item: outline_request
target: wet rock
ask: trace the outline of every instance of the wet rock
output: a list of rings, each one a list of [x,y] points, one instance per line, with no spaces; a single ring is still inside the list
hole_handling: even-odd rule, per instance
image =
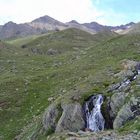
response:
[[[139,71],[140,71],[140,62],[138,62],[136,66],[136,70]]]
[[[111,92],[118,89],[121,85],[120,83],[116,83],[118,84],[114,84],[110,86],[109,87],[107,92]]]
[[[61,116],[60,120],[59,120],[56,128],[56,132],[70,131],[74,132],[79,131],[79,130],[84,128],[85,124],[83,117],[82,108],[80,104],[78,103],[74,103],[76,104],[70,104],[64,105],[62,106],[63,110],[62,116]]]
[[[131,81],[129,79],[125,79],[125,80],[121,82],[121,85],[118,90],[121,92],[128,92],[130,89],[131,85]]]

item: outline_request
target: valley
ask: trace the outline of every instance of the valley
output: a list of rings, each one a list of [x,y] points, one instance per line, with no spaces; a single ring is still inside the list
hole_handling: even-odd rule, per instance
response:
[[[88,28],[83,25],[77,28],[70,27],[66,29],[67,26],[62,23],[54,21],[55,30],[48,30],[48,26],[37,23],[42,22],[42,18],[39,18],[34,25],[32,22],[32,32],[25,34],[23,32],[18,36],[14,34],[15,30],[10,33],[12,35],[8,36],[6,30],[5,35],[0,41],[0,125],[0,139],[5,140],[9,140],[13,139],[18,140],[25,140],[29,139],[34,140],[51,140],[56,139],[61,140],[65,139],[69,140],[98,139],[103,139],[105,137],[112,139],[125,139],[130,138],[138,140],[140,135],[140,77],[138,74],[136,79],[118,90],[117,85],[124,80],[132,78],[139,69],[140,53],[140,44],[139,23],[132,25],[131,29],[126,29],[124,34],[119,34],[108,29],[107,27],[96,30],[96,33],[92,33],[84,30]],[[101,106],[101,112],[105,120],[105,128],[99,134],[86,129],[84,116],[80,115],[83,106],[89,97],[98,95],[99,94],[103,95],[103,102]],[[33,27],[38,28],[38,24],[48,32],[37,31],[33,29]],[[0,38],[3,34],[1,30],[5,30],[0,27]],[[49,22],[45,20],[43,18],[43,22]],[[60,28],[58,31],[58,23]],[[73,24],[78,24],[74,22]],[[93,31],[94,29],[89,29]]]

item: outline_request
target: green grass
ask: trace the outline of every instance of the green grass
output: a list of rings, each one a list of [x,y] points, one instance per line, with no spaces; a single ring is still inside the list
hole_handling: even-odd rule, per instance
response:
[[[78,95],[81,96],[80,102],[82,103],[85,98],[87,98],[87,92],[89,96],[95,92],[99,92],[103,93],[106,89],[108,84],[113,82],[116,80],[112,77],[111,73],[115,73],[116,70],[119,69],[119,65],[120,60],[125,59],[140,60],[140,48],[134,44],[140,40],[140,35],[134,35],[118,36],[115,34],[104,33],[96,35],[91,35],[85,32],[75,29],[67,30],[35,38],[20,39],[10,42],[9,41],[10,45],[6,43],[4,48],[0,48],[0,125],[0,135],[2,139],[10,140],[21,133],[23,128],[31,124],[33,119],[44,112],[44,111],[47,106],[52,103],[48,101],[49,96],[55,99],[59,98],[63,101],[70,101],[72,96]],[[46,54],[47,50],[51,48],[56,49],[62,53],[55,55],[51,56]],[[43,54],[38,53],[36,54],[32,53],[31,48],[37,48],[44,52]],[[23,43],[27,45],[27,48],[24,49],[20,47]],[[28,135],[29,135],[35,130],[31,128]]]
[[[119,132],[122,133],[128,133],[136,131],[139,132],[140,130],[140,117],[137,118],[128,122],[122,127],[119,129]]]

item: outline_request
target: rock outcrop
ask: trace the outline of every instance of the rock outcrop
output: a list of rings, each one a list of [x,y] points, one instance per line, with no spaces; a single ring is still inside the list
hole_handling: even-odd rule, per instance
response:
[[[85,123],[83,118],[82,109],[81,105],[78,103],[74,104],[72,104],[64,105],[62,107],[63,109],[63,113],[59,121],[58,122],[56,129],[56,132],[71,131],[75,132],[79,130],[84,128],[85,127]]]
[[[83,118],[82,108],[80,104],[79,103],[76,103],[72,104],[62,105],[62,108],[58,107],[55,105],[50,105],[44,114],[43,119],[43,126],[46,132],[50,131],[61,132],[69,131],[76,132],[79,130],[84,128],[85,126],[85,122]]]
[[[108,92],[112,92],[113,95],[111,96],[110,101],[110,105],[109,103],[110,109],[110,115],[113,121],[113,128],[116,129],[120,128],[121,127],[129,121],[135,118],[140,115],[140,103],[139,97],[140,99],[140,94],[136,92],[138,92],[140,83],[139,68],[139,63],[138,63],[134,61],[123,61],[123,68],[126,70],[124,70],[118,74],[117,75],[117,76],[125,78],[126,79],[121,82],[110,86]],[[135,87],[133,84],[135,81]]]
[[[118,113],[118,114],[114,121],[113,126],[114,129],[118,129],[119,128],[123,125],[128,121],[132,120],[133,119],[137,116],[140,115],[140,98],[137,98],[137,99],[133,97],[131,97],[130,102],[126,103],[121,109]]]
[[[128,97],[128,93],[122,92],[117,92],[112,95],[110,104],[111,110],[110,115],[112,118],[116,117],[117,113],[122,106],[123,104],[124,106],[125,99],[127,95]]]
[[[46,131],[47,132],[51,130],[51,131],[55,131],[56,126],[57,124],[57,120],[59,116],[59,111],[56,105],[52,105],[48,107],[44,114],[42,123],[44,128]]]
[[[107,93],[111,93],[111,96],[106,98],[106,100],[102,109],[106,110],[108,114],[107,116],[104,116],[107,123],[111,123],[108,128],[118,129],[125,125],[128,121],[132,120],[140,116],[140,95],[138,91],[139,91],[140,81],[140,77],[139,73],[140,69],[140,65],[134,61],[126,61],[123,65],[123,72],[118,74],[119,78],[119,79],[124,78],[123,80],[113,85],[109,86]],[[78,101],[73,100],[73,102],[69,103],[60,103],[60,102],[55,105],[51,104],[46,111],[43,118],[43,125],[45,129],[47,132],[51,130],[54,132],[59,133],[65,133],[69,132],[76,133],[84,129],[86,125],[86,121],[82,109],[83,109],[81,105]],[[95,102],[93,99],[91,103],[94,107]],[[103,114],[104,115],[105,115],[105,111],[102,110]]]

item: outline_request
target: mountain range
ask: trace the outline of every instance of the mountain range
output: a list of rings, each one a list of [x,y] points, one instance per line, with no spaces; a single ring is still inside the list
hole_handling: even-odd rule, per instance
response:
[[[63,23],[53,18],[46,15],[46,16],[41,17],[34,20],[32,22],[20,24],[17,24],[11,21],[7,23],[4,25],[0,25],[0,39],[5,39],[21,37],[32,35],[42,34],[47,33],[51,31],[58,31],[70,28],[75,28],[80,29],[84,31],[88,32],[92,34],[95,34],[99,32],[106,31],[113,31],[122,34],[124,34],[130,30],[131,30],[131,26],[132,28],[136,24],[132,22],[130,23],[125,25],[115,26],[105,26],[100,24],[96,22],[86,23],[81,24],[74,20],[71,21],[66,23]]]

